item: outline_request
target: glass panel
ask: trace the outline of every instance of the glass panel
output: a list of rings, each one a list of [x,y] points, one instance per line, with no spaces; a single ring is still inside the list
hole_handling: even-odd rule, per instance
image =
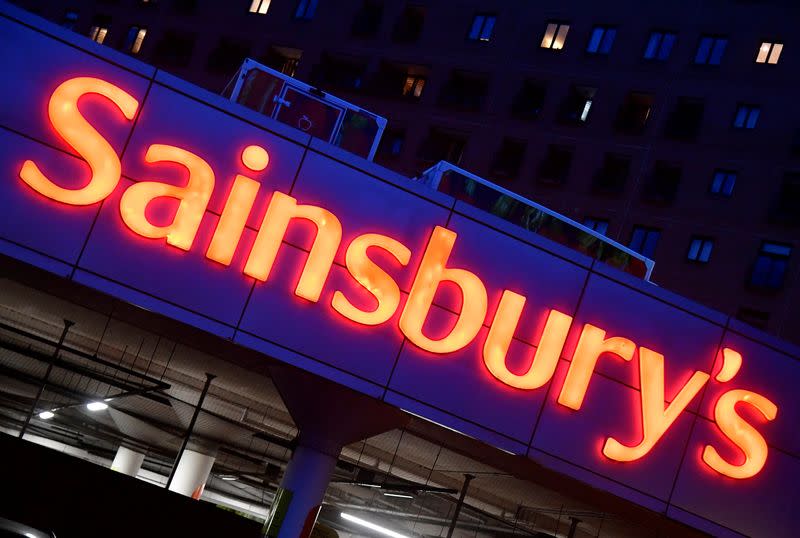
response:
[[[669,56],[674,45],[676,41],[676,35],[669,33],[664,35],[658,55],[658,60],[666,60]]]
[[[721,61],[723,55],[727,44],[727,39],[715,39],[709,62],[712,65],[719,65]]]
[[[763,42],[760,46],[756,60],[757,63],[766,63],[771,48],[771,44],[767,42]]]
[[[482,15],[478,15],[474,18],[469,34],[469,39],[473,40],[477,40],[481,34],[481,29],[483,25],[484,21],[484,17]]]
[[[338,120],[341,114],[342,110],[310,96],[304,94],[292,88],[288,88],[284,95],[284,100],[289,102],[290,106],[280,106],[275,117],[279,121],[293,127],[322,140],[330,142]]]
[[[755,128],[758,119],[760,114],[760,108],[751,108],[747,119],[746,128],[751,129]]]
[[[693,239],[691,242],[688,254],[688,259],[693,260],[697,260],[701,244],[701,240],[697,239]]]
[[[761,249],[762,253],[769,254],[777,255],[778,256],[789,257],[791,252],[791,246],[772,243],[764,243]]]
[[[734,122],[734,127],[738,128],[742,128],[744,125],[747,117],[748,111],[747,107],[741,106],[737,109],[737,113]]]
[[[601,28],[595,28],[591,36],[590,40],[587,46],[587,51],[593,53],[599,52],[598,51],[602,37],[603,39],[604,30]]]
[[[783,48],[783,44],[779,43],[775,43],[772,47],[772,52],[770,53],[768,63],[771,64],[777,64],[779,60]]]
[[[650,37],[644,53],[644,59],[653,59],[656,55],[656,51],[658,50],[660,41],[661,41],[663,34],[657,32],[653,32]]]
[[[709,261],[713,246],[713,241],[707,240],[702,244],[702,249],[700,253],[700,261],[707,262]]]
[[[373,116],[357,111],[348,109],[345,113],[342,125],[334,144],[350,152],[361,156],[367,158],[370,152],[379,128],[377,121]],[[394,152],[399,153],[402,146],[402,140],[400,140],[400,147]]]
[[[556,36],[552,46],[553,49],[559,50],[563,48],[569,29],[569,25],[560,25]]]
[[[604,54],[608,54],[610,51],[614,41],[616,33],[616,29],[608,29],[605,33],[601,42],[600,49],[600,53]]]
[[[545,33],[540,46],[543,48],[550,48],[553,42],[558,25],[551,23],[547,25]]]
[[[488,41],[491,37],[492,33],[496,20],[496,18],[492,16],[486,17],[486,19],[480,39],[483,41]]]
[[[705,64],[708,60],[708,59],[713,41],[713,39],[709,37],[703,37],[700,42],[697,51],[695,59],[695,64]]]

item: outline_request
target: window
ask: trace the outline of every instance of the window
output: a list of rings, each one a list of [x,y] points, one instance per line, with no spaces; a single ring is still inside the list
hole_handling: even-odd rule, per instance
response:
[[[657,31],[651,32],[643,57],[648,60],[666,61],[669,57],[676,41],[677,37],[676,33]]]
[[[727,38],[706,35],[701,37],[694,60],[694,64],[713,65],[719,65],[728,42]]]
[[[598,26],[594,28],[587,45],[586,51],[591,54],[605,55],[609,54],[615,38],[617,30],[614,28]]]
[[[594,177],[592,184],[592,191],[601,194],[618,194],[623,192],[630,172],[631,158],[626,155],[607,153],[605,156],[603,165],[597,172]]]
[[[490,14],[477,14],[474,18],[468,34],[468,39],[472,41],[478,41],[487,42],[491,39],[496,20],[496,15]]]
[[[175,11],[180,14],[185,15],[192,15],[195,13],[197,6],[197,0],[173,0],[172,4]]]
[[[746,307],[740,307],[737,312],[735,318],[757,328],[766,329],[771,315],[767,312]]]
[[[78,13],[74,11],[66,11],[63,16],[61,25],[66,28],[70,30],[74,30],[76,25],[79,18]]]
[[[451,107],[469,111],[479,111],[482,107],[488,92],[488,76],[456,70],[451,73],[450,77],[442,89],[439,99],[439,104],[443,106]]]
[[[297,69],[301,60],[303,51],[298,49],[276,46],[271,46],[266,53],[261,57],[262,63],[291,77],[294,77]]]
[[[108,28],[103,26],[95,25],[90,28],[89,38],[99,44],[103,44],[107,36]]]
[[[267,13],[270,6],[271,0],[252,0],[249,10],[250,13],[262,14],[262,15]]]
[[[154,51],[154,59],[159,65],[170,67],[182,67],[189,63],[191,58],[196,38],[196,34],[175,30],[167,30],[162,39],[158,42]]]
[[[783,43],[762,42],[761,46],[759,47],[756,62],[762,64],[778,64],[783,47]]]
[[[688,260],[706,264],[709,260],[713,247],[713,240],[706,237],[695,236],[691,239],[687,255]]]
[[[527,120],[531,120],[536,118],[540,115],[543,108],[546,95],[546,87],[544,83],[532,80],[529,80],[524,82],[522,87],[514,99],[512,104],[511,113],[515,118]]]
[[[518,177],[520,169],[523,163],[526,145],[525,141],[507,137],[503,139],[501,144],[493,159],[489,172],[490,176],[494,179],[508,180]]]
[[[219,41],[217,46],[209,55],[206,66],[209,72],[233,76],[246,57],[248,57],[250,52],[250,44],[245,42],[230,38],[223,37]]]
[[[398,19],[393,29],[392,36],[393,41],[400,43],[412,43],[418,41],[421,35],[424,24],[425,16],[425,8],[421,6],[406,6],[402,14]]]
[[[609,225],[609,221],[604,219],[599,219],[592,217],[588,217],[584,219],[583,225],[603,235],[607,234],[608,227]]]
[[[549,22],[546,27],[544,35],[540,44],[541,49],[542,48],[553,50],[559,50],[563,49],[570,26],[571,25],[558,22]]]
[[[800,226],[800,172],[790,172],[785,174],[779,191],[771,212],[770,217],[771,221],[777,223],[790,226]]]
[[[406,78],[402,93],[403,97],[413,98],[417,99],[421,97],[426,81],[426,77],[414,75],[408,75]]]
[[[383,4],[378,0],[365,0],[355,17],[351,30],[351,34],[356,37],[367,38],[373,37],[378,33],[383,15]]]
[[[644,186],[642,194],[643,200],[658,204],[669,204],[673,202],[676,196],[682,173],[681,169],[679,166],[663,161],[656,161],[652,175]]]
[[[393,128],[388,128],[382,136],[378,151],[381,156],[388,157],[396,157],[401,154],[405,143],[405,129]]]
[[[653,228],[641,226],[635,226],[632,232],[631,239],[628,247],[648,258],[653,259],[660,236],[660,230]]]
[[[594,98],[596,92],[596,88],[573,85],[570,89],[568,94],[562,103],[558,120],[562,123],[579,125],[587,122]]]
[[[537,180],[541,183],[552,184],[562,184],[566,182],[570,170],[574,152],[574,146],[551,145],[548,148],[546,155],[539,167],[538,176]]]
[[[418,156],[423,160],[429,162],[436,162],[443,160],[458,165],[462,158],[467,139],[466,135],[459,133],[436,127],[430,128],[428,136],[419,148]]]
[[[317,6],[318,0],[299,0],[296,8],[294,14],[294,18],[300,20],[312,20],[315,14]]]
[[[753,105],[739,104],[733,122],[733,127],[737,129],[755,129],[760,113],[760,107]]]
[[[768,290],[775,290],[780,289],[783,285],[788,265],[788,261],[791,253],[792,247],[788,245],[766,241],[762,243],[760,250],[753,266],[749,281],[750,286],[757,288]]]
[[[615,127],[618,132],[629,134],[640,134],[644,131],[651,114],[654,98],[652,94],[634,92],[630,92],[626,97],[618,112],[615,122]]]
[[[710,193],[727,197],[731,197],[737,178],[737,173],[733,171],[718,169],[716,169],[713,176],[710,187]]]
[[[372,93],[387,98],[399,98],[412,101],[416,101],[421,97],[426,84],[427,69],[422,66],[416,66],[383,61],[374,76],[370,78],[369,88]]]
[[[704,113],[704,104],[702,100],[693,98],[683,97],[679,97],[676,105],[666,124],[665,135],[669,138],[677,140],[691,141],[695,139],[699,133]]]
[[[344,56],[337,56],[327,53],[323,53],[318,64],[312,70],[311,77],[315,84],[324,88],[338,89],[349,91],[355,91],[361,89],[363,84],[366,71],[366,62],[361,60]]]
[[[147,33],[147,29],[134,26],[132,26],[128,32],[124,46],[126,50],[132,54],[137,54],[140,52],[142,44]]]

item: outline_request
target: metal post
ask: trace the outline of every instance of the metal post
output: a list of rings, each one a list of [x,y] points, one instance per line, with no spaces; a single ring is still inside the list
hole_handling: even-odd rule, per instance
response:
[[[183,439],[181,447],[172,466],[165,488],[169,489],[172,482],[179,462],[187,446],[203,403],[211,383],[216,376],[207,372],[206,375],[207,379],[203,388],[189,425]]]
[[[475,475],[465,474],[465,480],[462,487],[458,501],[456,505],[452,520],[448,531],[447,538],[452,538],[460,512],[464,502],[470,482],[475,478]]]
[[[571,521],[570,527],[568,533],[567,538],[574,538],[578,525],[582,521],[574,517],[570,517]]]
[[[37,394],[18,435],[18,438],[22,438],[27,430],[31,419],[37,408],[42,395],[46,387],[55,362],[62,347],[64,341],[69,330],[76,323],[70,320],[64,319],[64,328],[49,362],[47,369],[43,378],[42,383],[39,387]]]

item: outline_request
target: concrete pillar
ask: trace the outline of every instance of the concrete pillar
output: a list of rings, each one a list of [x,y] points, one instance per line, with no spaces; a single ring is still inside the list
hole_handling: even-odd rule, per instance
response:
[[[174,477],[169,487],[170,490],[195,499],[199,499],[201,497],[215,460],[215,456],[212,456],[192,450],[187,449],[181,454],[179,462],[175,471]]]
[[[126,475],[136,477],[141,467],[145,457],[145,455],[130,449],[124,446],[120,446],[117,451],[114,459],[111,465],[111,469]]]

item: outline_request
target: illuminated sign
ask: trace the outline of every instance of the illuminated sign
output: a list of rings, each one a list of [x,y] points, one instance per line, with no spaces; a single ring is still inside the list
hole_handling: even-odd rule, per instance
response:
[[[341,289],[334,292],[331,306],[340,316],[369,327],[387,323],[400,310],[398,327],[407,340],[430,353],[446,355],[464,348],[476,338],[489,312],[487,288],[479,276],[466,269],[447,266],[458,237],[454,231],[437,225],[429,238],[404,305],[399,285],[370,255],[376,248],[390,254],[389,261],[405,268],[413,255],[409,248],[395,239],[379,233],[363,233],[345,246],[345,264],[350,276],[374,298],[374,309],[358,308]],[[609,436],[605,439],[601,453],[611,460],[630,463],[647,455],[708,383],[728,383],[737,375],[743,359],[739,352],[726,347],[720,351],[721,366],[715,376],[697,370],[668,403],[665,396],[665,356],[625,337],[607,334],[603,328],[584,323],[581,330],[556,402],[569,409],[580,410],[599,359],[639,362],[641,441],[630,447]],[[82,95],[97,94],[112,102],[124,118],[132,122],[140,104],[122,88],[98,78],[78,77],[63,82],[51,95],[47,111],[53,130],[88,163],[92,176],[78,189],[67,189],[53,172],[47,173],[31,160],[25,161],[18,173],[22,181],[44,197],[69,205],[86,206],[103,201],[118,187],[122,174],[120,158],[105,138],[84,118],[77,106]],[[139,181],[125,188],[118,208],[124,224],[134,233],[186,251],[191,250],[215,186],[215,172],[203,158],[182,147],[153,142],[145,152],[146,163],[174,163],[186,169],[188,178],[182,187],[157,181]],[[309,302],[318,302],[342,242],[342,224],[336,215],[322,207],[302,204],[293,197],[275,190],[246,258],[243,274],[267,282],[290,224],[297,218],[311,223],[316,233],[293,293]],[[551,308],[526,372],[513,373],[507,364],[507,354],[524,309],[527,297],[504,289],[481,350],[485,368],[497,382],[525,391],[537,390],[551,381],[573,322],[573,317]],[[767,461],[768,445],[752,422],[773,421],[778,407],[765,396],[741,388],[724,392],[714,404],[714,420],[721,434],[742,454],[737,461],[729,461],[712,445],[703,446],[702,459],[708,467],[728,477],[743,479],[757,475]],[[208,259],[228,267],[236,251],[244,247],[240,241],[262,185],[251,176],[267,169],[271,159],[266,149],[254,143],[241,150],[240,158],[249,175],[237,174],[205,254]],[[436,294],[443,282],[460,293],[461,305],[447,334],[430,337],[424,329]],[[147,216],[151,202],[165,197],[179,202],[168,223],[154,224]]]

